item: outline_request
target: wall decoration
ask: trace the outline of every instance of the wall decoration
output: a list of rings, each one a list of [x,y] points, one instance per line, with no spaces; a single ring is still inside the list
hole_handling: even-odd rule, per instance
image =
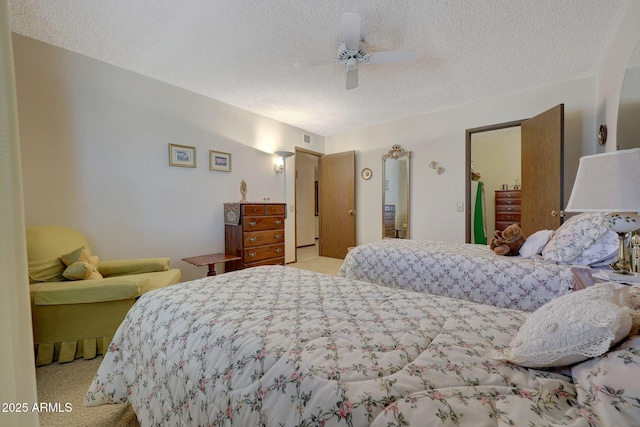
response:
[[[169,144],[169,165],[172,166],[196,168],[196,148],[191,146],[187,146],[175,144]]]
[[[217,171],[231,172],[231,154],[217,151],[210,150],[210,170]]]
[[[361,172],[361,176],[364,180],[368,180],[372,177],[372,173],[371,169],[367,168],[363,168]]]

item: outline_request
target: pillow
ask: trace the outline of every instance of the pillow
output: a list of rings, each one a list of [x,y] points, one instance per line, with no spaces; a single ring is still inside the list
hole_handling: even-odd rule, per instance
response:
[[[617,254],[619,247],[619,240],[617,234],[613,230],[608,230],[575,259],[571,261],[571,264],[582,265],[592,265],[597,264],[615,257],[617,258]]]
[[[68,266],[63,273],[64,277],[70,280],[100,279],[104,278],[97,270],[93,265],[87,262],[75,262]]]
[[[62,255],[61,258],[62,262],[68,267],[72,264],[78,262],[86,262],[96,267],[99,261],[99,256],[92,256],[90,252],[84,246],[79,248],[68,254]]]
[[[569,264],[609,230],[606,226],[603,220],[605,213],[596,212],[592,213],[584,213],[571,217],[556,230],[548,243],[543,250],[542,256],[546,260],[565,264]]]
[[[530,258],[536,255],[541,254],[543,249],[550,239],[553,233],[553,230],[541,230],[534,233],[527,238],[522,246],[519,251],[520,256],[526,258]]]
[[[606,355],[585,361],[572,367],[571,372],[577,393],[578,404],[575,409],[577,418],[584,417],[587,422],[596,420],[598,425],[609,426],[626,426],[637,425],[640,418],[640,406],[637,399],[640,394],[640,383],[638,379],[640,375],[640,336],[633,335],[614,350],[610,351]]]
[[[611,345],[620,341],[628,335],[632,326],[630,288],[624,285],[612,283],[602,283],[588,288],[570,293],[554,299],[531,314],[526,320],[507,348],[489,353],[489,357],[532,368],[566,366],[606,353]]]

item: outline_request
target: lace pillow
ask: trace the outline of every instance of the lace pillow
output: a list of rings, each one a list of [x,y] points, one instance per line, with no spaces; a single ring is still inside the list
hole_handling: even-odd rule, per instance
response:
[[[569,264],[581,254],[609,230],[604,223],[603,219],[606,214],[597,212],[595,213],[583,213],[570,218],[556,230],[548,243],[542,251],[542,256],[545,260],[560,263]]]
[[[505,349],[491,352],[488,356],[495,359],[507,361],[521,366],[534,368],[564,366],[570,365],[606,353],[612,344],[620,341],[628,335],[632,327],[631,306],[628,286],[611,283],[603,283],[556,298],[543,306],[530,315],[513,338],[509,346]]]
[[[534,233],[527,238],[524,243],[521,247],[519,251],[520,256],[525,258],[529,258],[535,255],[539,255],[550,239],[553,233],[553,230],[541,230]]]

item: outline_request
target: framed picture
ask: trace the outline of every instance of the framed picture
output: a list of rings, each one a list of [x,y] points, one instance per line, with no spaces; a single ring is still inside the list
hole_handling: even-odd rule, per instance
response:
[[[194,147],[175,144],[169,144],[169,165],[172,166],[196,168],[196,148]]]
[[[216,171],[220,171],[231,172],[231,154],[229,153],[222,152],[210,150],[210,170]]]

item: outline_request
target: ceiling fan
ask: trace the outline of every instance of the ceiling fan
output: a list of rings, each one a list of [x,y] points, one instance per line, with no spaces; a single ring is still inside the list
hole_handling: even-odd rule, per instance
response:
[[[355,89],[358,85],[358,66],[360,62],[367,64],[404,63],[412,61],[414,57],[414,53],[410,51],[395,51],[367,53],[360,34],[361,22],[359,15],[355,13],[346,13],[342,15],[342,25],[343,41],[339,46],[337,58],[333,60],[314,60],[297,62],[293,65],[299,68],[303,67],[338,63],[346,65],[346,89]]]

